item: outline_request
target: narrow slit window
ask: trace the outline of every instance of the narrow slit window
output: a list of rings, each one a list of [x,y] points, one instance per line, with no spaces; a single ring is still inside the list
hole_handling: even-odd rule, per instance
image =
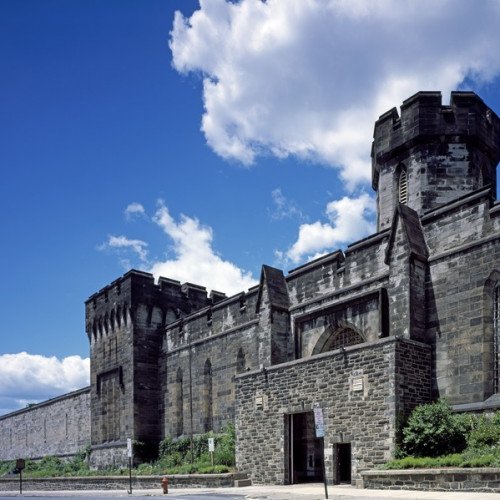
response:
[[[408,184],[407,173],[405,169],[402,169],[399,176],[399,181],[398,185],[399,189],[398,198],[399,196],[399,202],[406,205],[408,202]]]

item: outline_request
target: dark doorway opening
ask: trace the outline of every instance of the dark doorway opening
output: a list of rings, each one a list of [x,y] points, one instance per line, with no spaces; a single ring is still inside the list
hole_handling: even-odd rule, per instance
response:
[[[351,483],[351,472],[352,466],[351,447],[351,443],[339,443],[334,445],[333,455],[334,457],[334,467],[335,475],[334,482],[335,484],[346,483]]]
[[[319,482],[323,481],[322,463],[323,458],[322,447],[322,440],[315,437],[315,429],[313,412],[305,412],[303,413],[291,414],[287,416],[288,432],[288,482],[291,484],[310,482]]]

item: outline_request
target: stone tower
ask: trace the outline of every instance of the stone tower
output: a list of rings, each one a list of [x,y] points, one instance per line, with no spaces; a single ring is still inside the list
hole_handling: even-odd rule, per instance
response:
[[[451,92],[450,105],[442,105],[441,92],[419,92],[402,103],[400,117],[395,107],[382,115],[375,124],[372,152],[372,186],[377,193],[378,215],[378,231],[390,228],[397,201],[402,202],[421,215],[462,196],[488,185],[493,186],[492,193],[496,194],[496,167],[500,159],[500,119],[474,92]]]
[[[126,438],[145,443],[147,455],[147,445],[157,443],[160,435],[160,408],[161,402],[158,364],[163,329],[165,325],[207,305],[206,289],[196,285],[187,284],[181,285],[178,281],[162,278],[155,284],[152,274],[131,270],[86,300],[86,330],[90,343],[91,371],[91,428],[92,466],[126,465]]]

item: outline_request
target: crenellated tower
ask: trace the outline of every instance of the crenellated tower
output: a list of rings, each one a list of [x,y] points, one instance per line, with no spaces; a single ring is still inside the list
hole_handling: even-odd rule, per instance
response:
[[[395,108],[381,115],[375,124],[372,151],[372,187],[377,193],[378,231],[390,228],[397,202],[408,205],[420,215],[487,185],[492,185],[492,196],[496,198],[496,167],[500,159],[500,119],[474,92],[451,92],[450,105],[442,105],[441,92],[419,92],[402,103],[400,116]]]
[[[162,333],[165,325],[209,304],[205,287],[162,278],[156,284],[152,274],[131,270],[86,300],[86,330],[90,343],[91,371],[91,422],[92,466],[126,465],[126,438],[149,444],[157,444],[160,434],[160,409],[161,401],[158,362],[161,346]]]

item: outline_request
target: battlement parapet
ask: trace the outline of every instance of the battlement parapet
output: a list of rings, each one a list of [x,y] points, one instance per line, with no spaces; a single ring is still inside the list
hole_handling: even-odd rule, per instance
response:
[[[214,290],[212,290],[209,297],[211,301],[212,304],[215,304],[224,300],[228,297],[227,296],[225,293]]]
[[[401,107],[401,116],[395,107],[381,115],[374,125],[374,139],[372,147],[372,186],[376,190],[378,186],[379,171],[381,166],[393,156],[398,155],[402,149],[424,142],[428,143],[434,141],[444,142],[447,138],[453,142],[473,142],[485,151],[495,164],[500,160],[500,118],[473,92],[456,91],[451,92],[450,105],[443,105],[441,92],[419,92],[404,101]]]
[[[182,296],[182,287],[180,281],[175,280],[168,278],[163,277],[159,277],[158,281],[158,285],[161,291],[170,295],[179,297]]]
[[[181,284],[179,281],[168,278],[160,277],[156,283],[153,274],[133,269],[89,297],[85,302],[86,312],[86,330],[90,340],[92,332],[96,338],[109,330],[113,331],[115,327],[122,323],[127,325],[127,315],[134,312],[139,304],[144,305],[149,308],[156,307],[160,309],[167,322],[167,310],[173,310],[178,317],[186,315],[206,307],[225,298],[225,294],[215,291],[209,300],[205,287],[190,283]]]
[[[206,287],[200,285],[189,283],[180,284],[182,282],[172,279],[163,277],[159,277],[156,284],[153,274],[146,272],[133,269],[123,275],[90,296],[85,302],[86,306],[91,303],[96,304],[101,301],[108,302],[110,298],[121,294],[125,288],[136,289],[148,289],[153,292],[159,292],[179,298],[183,296],[189,299],[194,299],[198,301],[204,301],[208,303],[208,297]],[[212,291],[213,296],[220,300],[226,297],[224,293],[216,291]],[[124,283],[130,283],[130,287],[124,287]]]
[[[186,282],[181,285],[182,293],[190,300],[195,301],[203,305],[207,305],[207,291],[206,287]]]

